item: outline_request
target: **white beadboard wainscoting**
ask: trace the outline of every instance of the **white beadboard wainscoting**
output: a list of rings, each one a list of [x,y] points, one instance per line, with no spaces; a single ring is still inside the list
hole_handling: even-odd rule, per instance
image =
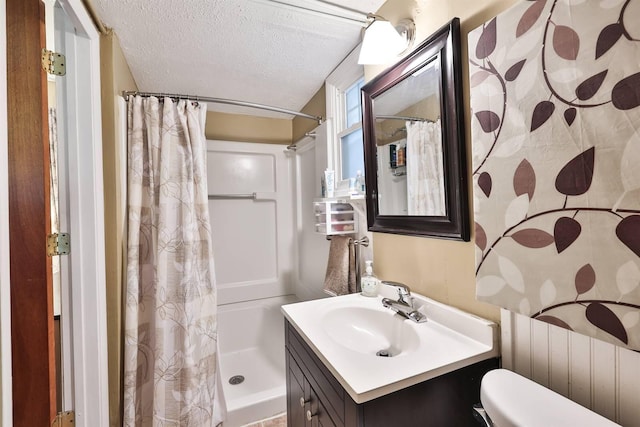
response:
[[[502,309],[501,314],[502,360],[503,367],[514,371],[541,384],[626,427],[640,426],[640,353],[632,351],[551,325]]]

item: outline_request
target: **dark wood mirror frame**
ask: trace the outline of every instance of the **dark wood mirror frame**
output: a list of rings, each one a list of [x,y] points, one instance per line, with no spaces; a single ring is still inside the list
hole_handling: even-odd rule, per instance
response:
[[[470,240],[470,229],[465,132],[461,77],[461,61],[460,26],[458,18],[454,18],[420,45],[410,54],[362,87],[363,127],[368,227],[370,231],[468,241]],[[446,216],[417,216],[381,215],[379,211],[378,196],[377,146],[376,142],[374,99],[414,73],[418,69],[435,60],[439,62],[441,74],[440,89],[440,104],[444,167]]]

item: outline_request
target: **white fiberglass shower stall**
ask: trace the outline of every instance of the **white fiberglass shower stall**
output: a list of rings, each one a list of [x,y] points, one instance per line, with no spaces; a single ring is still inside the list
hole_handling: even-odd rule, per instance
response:
[[[284,335],[284,319],[280,309],[283,304],[326,296],[322,291],[328,256],[329,242],[324,236],[315,232],[313,201],[320,193],[320,175],[326,166],[326,122],[315,130],[315,137],[304,137],[292,151],[283,145],[221,141],[208,141],[207,159],[209,204],[218,294],[218,333],[220,348],[221,376],[228,412],[225,427],[235,427],[261,420],[286,411],[286,391]]]
[[[284,323],[280,305],[295,301],[293,282],[294,267],[293,186],[291,171],[292,160],[284,145],[219,141],[208,141],[207,154],[209,207],[212,231],[218,299],[218,332],[220,351],[221,376],[228,413],[225,427],[235,427],[281,413],[286,410],[285,392]]]
[[[207,156],[209,207],[211,218],[218,298],[219,305],[284,295],[294,293],[291,278],[294,263],[293,186],[290,157],[284,145],[220,141],[208,141]]]

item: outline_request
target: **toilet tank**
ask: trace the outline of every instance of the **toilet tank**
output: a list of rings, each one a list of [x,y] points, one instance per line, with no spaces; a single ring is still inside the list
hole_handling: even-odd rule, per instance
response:
[[[497,369],[489,372],[482,378],[480,395],[482,405],[496,427],[528,427],[551,426],[555,427],[570,426],[594,427],[599,426],[619,426],[619,425],[547,388],[511,371],[504,369]]]

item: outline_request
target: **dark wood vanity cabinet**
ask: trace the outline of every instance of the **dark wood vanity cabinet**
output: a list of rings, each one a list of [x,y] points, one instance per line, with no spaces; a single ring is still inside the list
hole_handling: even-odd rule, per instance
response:
[[[324,365],[289,322],[285,320],[286,363],[287,369],[287,417],[288,427],[416,427],[435,426],[440,427],[477,426],[472,414],[472,405],[479,402],[479,391],[481,378],[488,371],[498,367],[498,359],[492,358],[358,405]]]
[[[289,366],[289,374],[287,378],[287,386],[288,394],[287,396],[288,426],[298,426],[313,427],[320,426],[335,427],[344,425],[343,423],[335,424],[329,414],[328,409],[324,406],[319,396],[311,386],[310,382],[305,378],[296,362],[288,353],[287,355]]]

